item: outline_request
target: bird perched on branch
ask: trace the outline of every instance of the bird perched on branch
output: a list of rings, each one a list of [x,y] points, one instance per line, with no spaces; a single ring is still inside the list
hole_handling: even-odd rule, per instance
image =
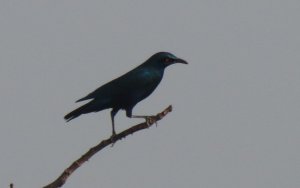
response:
[[[163,78],[164,71],[167,66],[177,63],[188,64],[185,60],[178,58],[172,54],[167,52],[158,52],[152,56],[142,64],[125,74],[120,77],[113,80],[105,84],[97,89],[86,96],[76,101],[77,102],[87,100],[91,100],[91,101],[78,108],[67,114],[64,118],[67,122],[83,114],[93,112],[97,112],[105,109],[112,108],[111,112],[112,130],[112,136],[116,135],[115,129],[114,118],[118,111],[122,109],[126,111],[126,116],[130,118],[147,118],[151,116],[138,116],[132,115],[132,110],[136,104],[150,95],[155,89]]]

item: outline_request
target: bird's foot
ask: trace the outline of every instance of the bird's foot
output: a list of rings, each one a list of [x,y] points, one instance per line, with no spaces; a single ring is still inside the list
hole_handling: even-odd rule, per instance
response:
[[[157,128],[157,122],[155,118],[155,116],[145,116],[146,123],[148,126],[149,128],[154,122],[156,125]]]
[[[152,115],[151,116],[147,116],[133,115],[132,118],[141,118],[145,119],[146,123],[148,126],[149,128],[154,122],[156,125],[157,126],[156,116]]]
[[[110,139],[112,143],[111,147],[113,147],[114,143],[115,145],[116,139],[116,134],[117,133],[113,132],[110,138]]]

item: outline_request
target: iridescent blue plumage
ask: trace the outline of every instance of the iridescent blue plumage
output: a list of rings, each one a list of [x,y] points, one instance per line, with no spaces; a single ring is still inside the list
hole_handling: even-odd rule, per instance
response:
[[[67,114],[64,118],[69,121],[83,114],[93,112],[97,112],[105,109],[112,108],[111,114],[113,135],[115,134],[114,123],[114,117],[119,110],[122,109],[126,111],[126,116],[132,118],[132,110],[135,105],[139,102],[147,97],[153,92],[160,82],[162,80],[165,68],[170,65],[176,63],[182,63],[187,64],[187,62],[182,59],[178,58],[172,54],[167,52],[159,52],[150,57],[147,61],[122,76],[111,81],[105,84],[86,96],[76,101],[77,102],[88,100],[92,100],[84,105]]]

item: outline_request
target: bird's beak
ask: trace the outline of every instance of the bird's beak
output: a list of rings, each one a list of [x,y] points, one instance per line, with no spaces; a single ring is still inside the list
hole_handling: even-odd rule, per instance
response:
[[[175,60],[175,64],[176,63],[188,64],[187,61],[186,61],[182,59],[178,58]]]

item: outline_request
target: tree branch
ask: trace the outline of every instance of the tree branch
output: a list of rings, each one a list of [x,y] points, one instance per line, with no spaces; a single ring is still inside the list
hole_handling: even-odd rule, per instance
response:
[[[44,188],[55,188],[63,186],[71,174],[85,162],[87,161],[94,155],[101,150],[107,146],[111,144],[113,144],[129,135],[141,130],[148,128],[158,121],[160,120],[170,112],[172,111],[172,107],[171,105],[166,108],[166,109],[159,113],[155,116],[152,116],[149,120],[149,121],[138,124],[127,129],[120,133],[115,135],[115,137],[106,139],[102,141],[97,145],[89,149],[89,151],[87,152],[78,159],[72,163],[69,167],[65,169],[61,175],[54,181],[51,183],[45,186]]]

